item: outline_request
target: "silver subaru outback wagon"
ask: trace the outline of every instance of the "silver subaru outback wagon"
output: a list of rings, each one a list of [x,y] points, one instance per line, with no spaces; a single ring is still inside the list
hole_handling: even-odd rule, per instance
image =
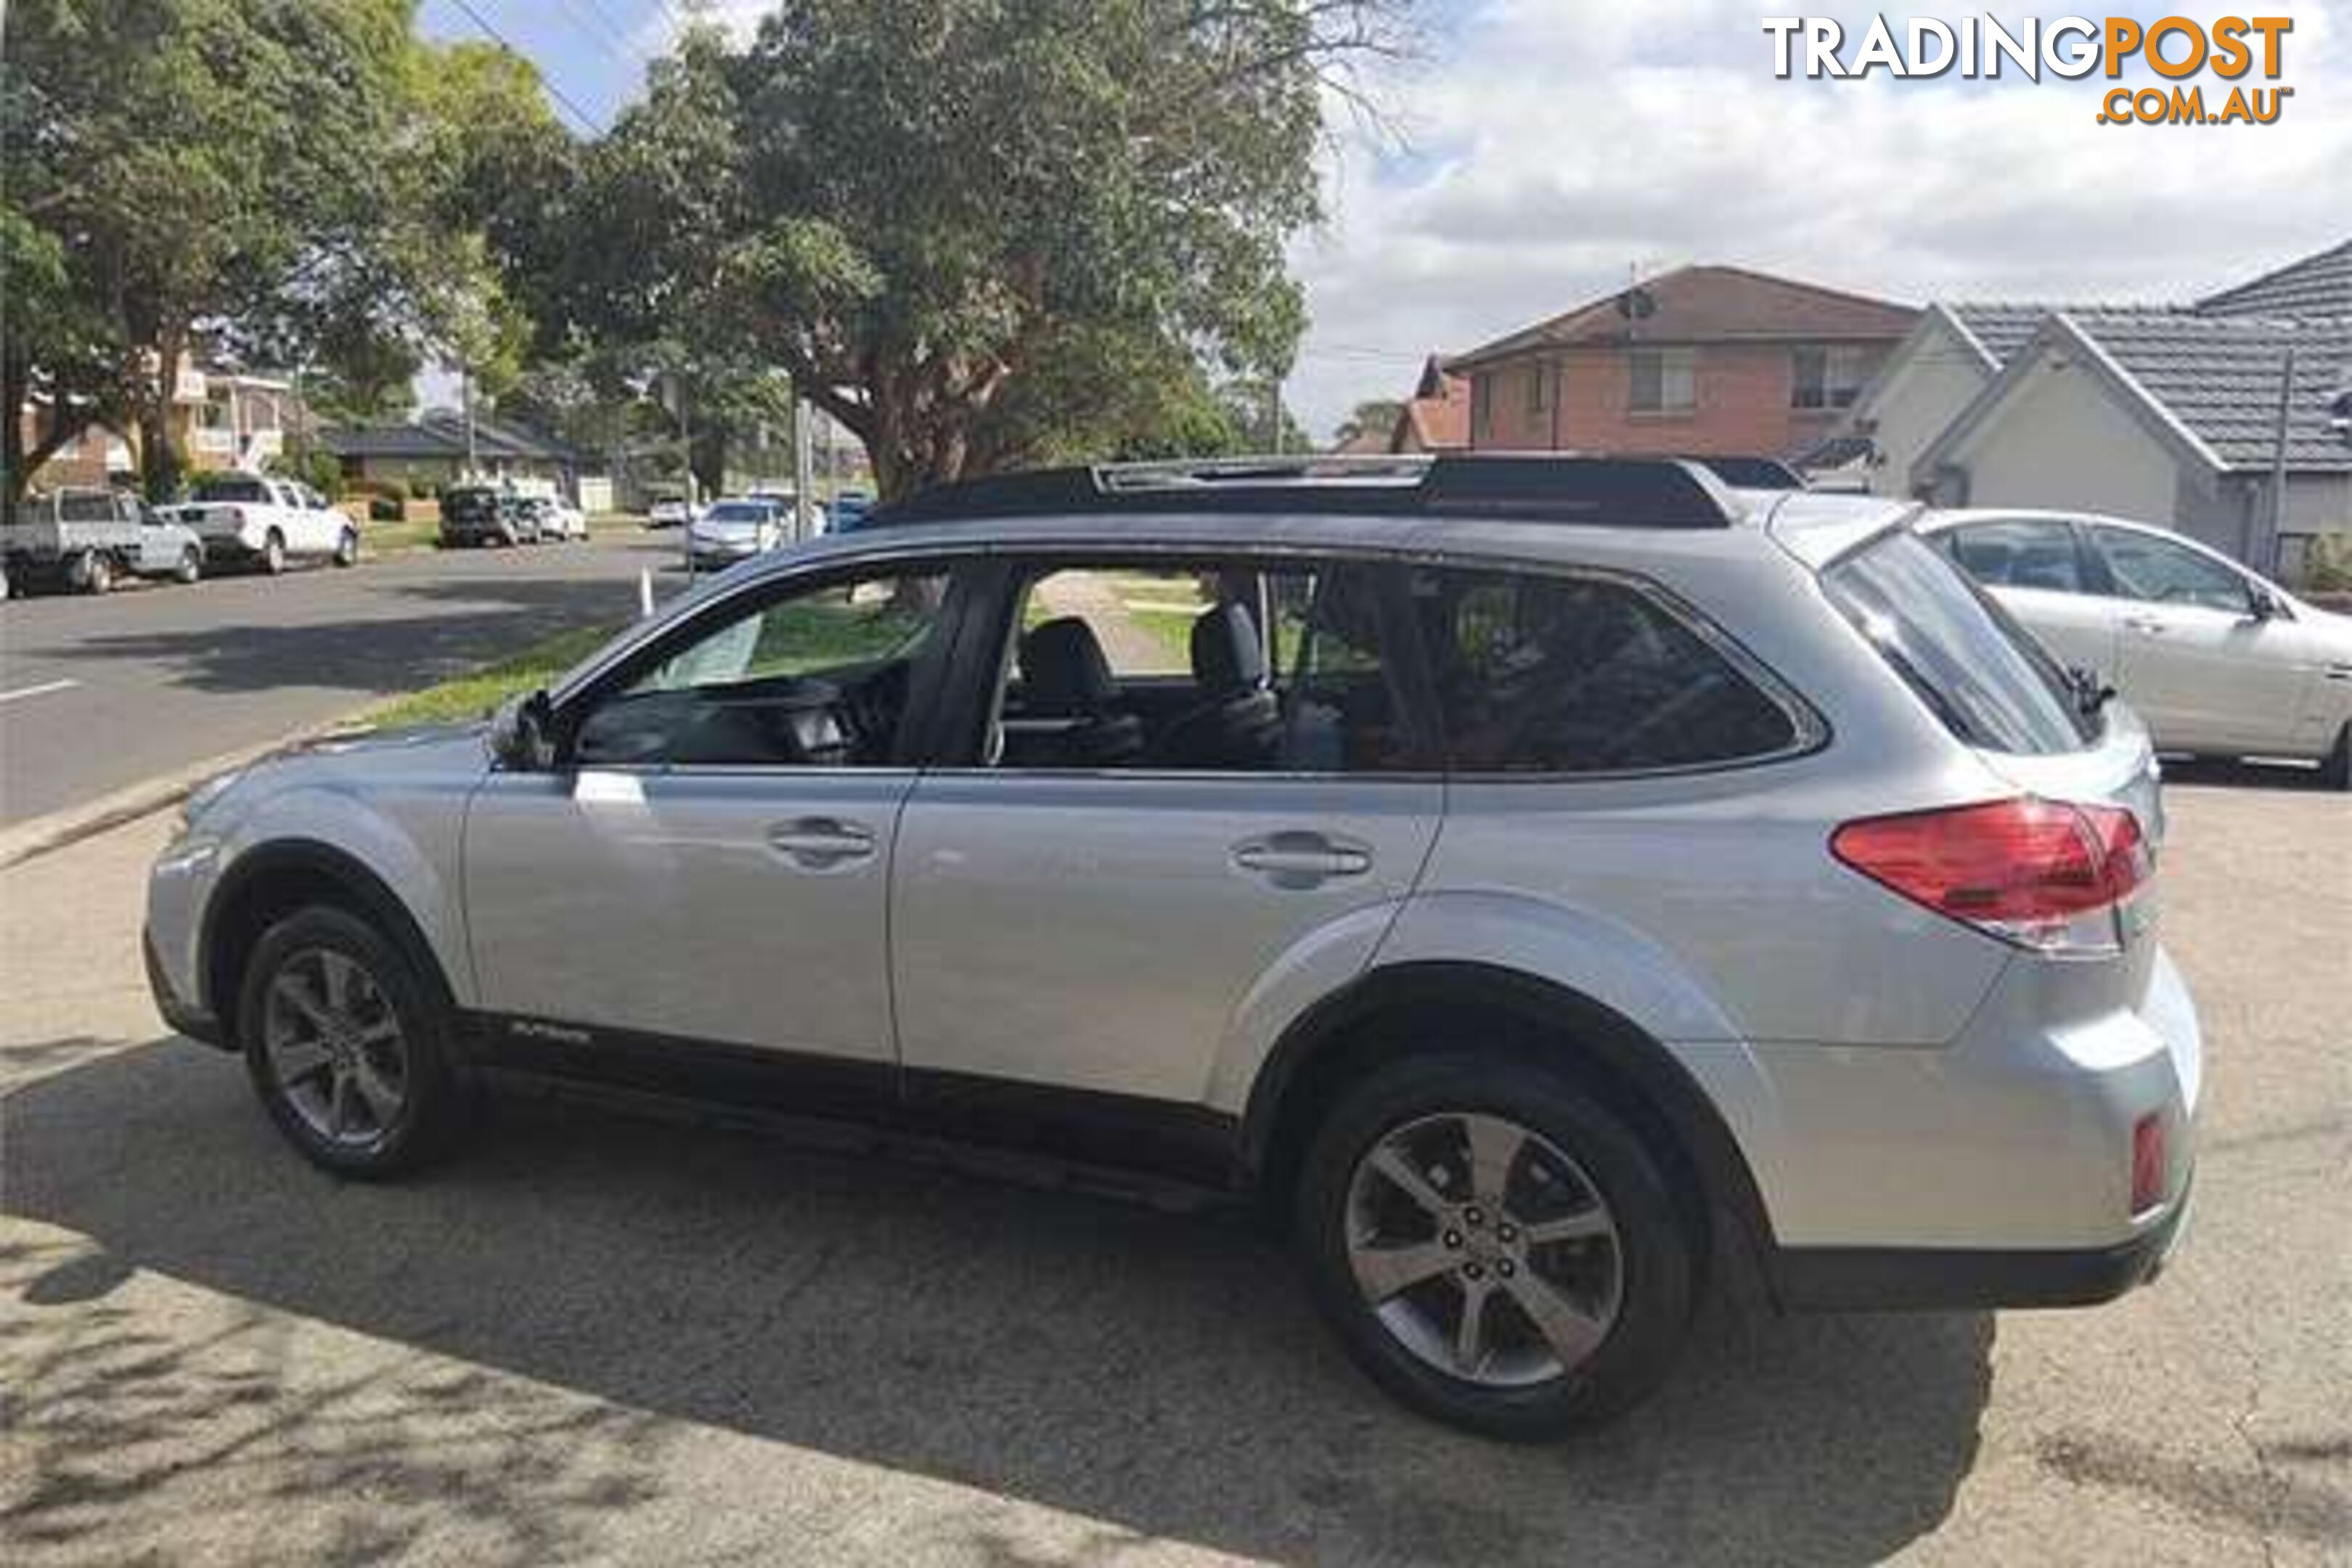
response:
[[[1539,1438],[1626,1408],[1666,1375],[1710,1260],[1749,1259],[1786,1309],[2092,1304],[2152,1277],[2177,1239],[2189,1201],[2201,1047],[2192,1004],[2157,936],[2163,822],[2147,736],[2126,709],[2077,688],[1888,502],[1741,491],[1675,461],[1467,457],[1343,467],[1318,460],[1064,471],[954,486],[875,513],[870,528],[747,565],[686,596],[487,725],[321,745],[204,790],[152,875],[147,945],[157,1001],[184,1033],[243,1053],[263,1104],[299,1152],[334,1173],[389,1176],[449,1147],[483,1088],[511,1077],[856,1121],[929,1141],[1015,1145],[1084,1177],[1118,1171],[1266,1197],[1287,1218],[1321,1309],[1363,1369],[1407,1405],[1480,1433]]]

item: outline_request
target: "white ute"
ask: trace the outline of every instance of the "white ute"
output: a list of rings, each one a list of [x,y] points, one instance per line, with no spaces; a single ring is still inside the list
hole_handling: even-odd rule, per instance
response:
[[[237,473],[201,475],[193,484],[190,500],[169,510],[171,515],[200,535],[209,559],[215,562],[251,561],[271,574],[280,573],[290,559],[328,559],[340,567],[357,563],[360,543],[357,524],[314,490],[296,481]]]

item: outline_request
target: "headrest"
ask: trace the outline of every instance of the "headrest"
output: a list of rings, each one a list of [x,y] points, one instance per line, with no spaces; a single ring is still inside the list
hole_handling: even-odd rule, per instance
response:
[[[1019,645],[1018,664],[1024,685],[1026,702],[1031,711],[1059,714],[1087,713],[1098,710],[1115,694],[1117,687],[1106,658],[1092,629],[1085,620],[1072,616],[1045,621],[1026,633]]]
[[[1252,616],[1244,605],[1231,601],[1215,605],[1196,618],[1190,634],[1190,658],[1196,684],[1210,694],[1223,695],[1255,689],[1262,685],[1265,673],[1263,651]]]

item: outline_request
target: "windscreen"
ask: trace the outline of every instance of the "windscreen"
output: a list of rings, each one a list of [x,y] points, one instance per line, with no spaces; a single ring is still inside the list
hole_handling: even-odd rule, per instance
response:
[[[2079,750],[2097,736],[2099,723],[2062,669],[2016,622],[1948,560],[1907,529],[1897,529],[1863,546],[1825,571],[1821,581],[1832,602],[1954,735],[1971,746],[2009,753],[2049,753]]]

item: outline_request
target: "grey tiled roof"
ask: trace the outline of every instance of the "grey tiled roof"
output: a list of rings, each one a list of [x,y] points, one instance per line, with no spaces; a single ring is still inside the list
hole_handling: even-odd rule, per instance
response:
[[[2327,404],[2352,384],[2352,317],[2293,321],[2137,310],[2070,313],[2070,319],[2229,466],[2263,469],[2272,462],[2279,405],[2281,376],[2288,347],[2294,349],[2294,387],[2288,399],[2287,466],[2299,470],[2352,471],[2352,438],[2331,427]]]
[[[327,426],[319,432],[320,444],[339,456],[370,458],[463,458],[468,447],[462,418],[430,412],[413,423]],[[475,422],[473,449],[485,458],[519,458],[546,461],[579,461],[580,455],[565,444],[520,427],[478,416]]]
[[[2061,311],[2079,321],[2095,317],[2149,315],[2168,318],[2187,313],[2185,308],[2173,306],[2130,306],[2019,302],[1964,302],[1947,306],[1999,364],[2003,363],[2031,339],[2044,319]]]
[[[2352,239],[2332,248],[2303,258],[2269,274],[2200,300],[2198,310],[2208,314],[2352,318]]]

